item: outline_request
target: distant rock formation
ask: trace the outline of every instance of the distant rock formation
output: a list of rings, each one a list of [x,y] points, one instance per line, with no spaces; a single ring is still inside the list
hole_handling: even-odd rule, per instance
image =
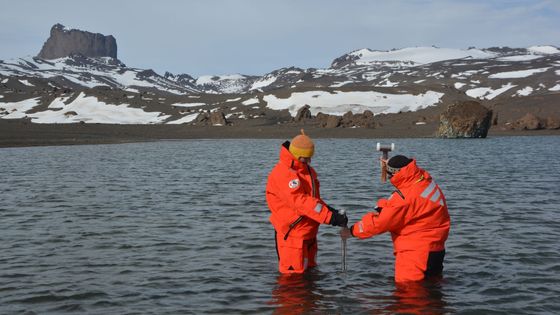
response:
[[[506,123],[504,129],[515,130],[530,130],[553,129],[560,129],[560,119],[554,116],[550,116],[544,119],[535,115],[531,113],[527,113],[522,117],[512,123],[510,122]]]
[[[331,115],[322,113],[318,113],[316,118],[320,127],[325,128],[335,128],[339,127],[348,128],[356,127],[369,128],[375,128],[374,114],[370,110],[366,110],[360,114],[354,114],[350,111],[346,113],[342,116]]]
[[[223,111],[216,111],[214,112],[201,112],[195,119],[193,124],[197,125],[223,126],[230,125],[230,122],[226,119],[224,114]]]
[[[313,118],[312,114],[310,110],[310,105],[308,105],[306,104],[298,110],[296,115],[294,119],[295,122],[302,122]]]
[[[449,106],[445,112],[440,115],[440,122],[437,134],[438,137],[447,138],[485,138],[489,130],[492,116],[492,111],[483,106],[479,103],[474,101],[464,101],[455,103]]]
[[[527,114],[518,120],[514,123],[514,129],[521,130],[536,130],[543,129],[546,127],[546,123],[540,118],[531,113],[527,113]]]
[[[60,24],[55,24],[51,29],[50,36],[44,44],[37,57],[44,59],[55,59],[76,54],[80,54],[87,57],[108,57],[117,58],[117,46],[115,38],[111,35],[107,36],[98,33],[96,34],[84,31],[76,30],[69,30]]]
[[[341,118],[340,116],[325,114],[321,112],[317,114],[317,119],[319,122],[319,126],[323,128],[335,128],[340,126]]]
[[[210,123],[213,126],[226,126],[228,123],[223,112],[221,111],[217,111],[215,112],[211,112],[209,117]]]

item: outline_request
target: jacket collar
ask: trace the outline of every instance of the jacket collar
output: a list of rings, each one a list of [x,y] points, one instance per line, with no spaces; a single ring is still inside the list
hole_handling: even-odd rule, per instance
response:
[[[291,142],[287,141],[282,144],[280,151],[280,163],[281,163],[292,169],[300,171],[307,171],[307,164],[301,162],[293,156],[293,154],[289,152],[289,147],[290,143]]]
[[[398,172],[390,179],[391,183],[398,189],[405,188],[412,185],[416,183],[422,179],[432,179],[428,172],[418,167],[414,158],[408,165],[404,167]]]

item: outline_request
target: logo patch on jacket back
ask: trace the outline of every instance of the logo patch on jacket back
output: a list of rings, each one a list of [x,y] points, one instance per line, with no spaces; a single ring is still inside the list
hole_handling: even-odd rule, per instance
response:
[[[300,184],[299,179],[294,179],[290,181],[288,185],[289,185],[289,188],[294,189],[298,187],[299,187]]]

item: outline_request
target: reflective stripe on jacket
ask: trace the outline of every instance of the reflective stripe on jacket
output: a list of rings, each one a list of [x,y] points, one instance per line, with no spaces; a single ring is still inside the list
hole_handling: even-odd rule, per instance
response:
[[[381,213],[373,212],[368,213],[352,227],[353,235],[359,238],[366,238],[389,231],[393,240],[394,252],[413,250],[439,251],[444,249],[444,244],[448,236],[450,225],[450,220],[445,198],[439,186],[434,182],[429,173],[417,166],[415,159],[392,177],[391,182],[399,190],[393,193],[389,199],[379,199],[377,206],[382,208]]]
[[[269,219],[272,224],[278,233],[285,235],[289,231],[289,236],[307,239],[314,238],[317,234],[319,223],[329,224],[332,214],[320,197],[319,184],[315,170],[310,166],[297,160],[288,150],[289,142],[285,142],[281,147],[280,152],[280,159],[269,175],[266,190],[266,198],[271,214]]]

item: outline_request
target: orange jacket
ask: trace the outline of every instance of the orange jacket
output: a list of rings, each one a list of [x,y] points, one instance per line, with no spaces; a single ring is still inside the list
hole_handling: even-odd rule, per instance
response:
[[[433,180],[429,173],[417,166],[415,159],[391,178],[391,183],[398,189],[387,199],[379,199],[377,206],[382,208],[381,213],[373,212],[368,213],[358,222],[352,228],[353,235],[359,238],[367,238],[387,231],[391,232],[395,252],[410,250],[439,251],[444,249],[444,244],[448,236],[450,225],[450,219],[445,198],[440,188]]]
[[[269,175],[266,190],[266,198],[271,214],[269,219],[277,232],[285,235],[289,231],[289,236],[305,239],[310,239],[316,237],[318,230],[318,226],[322,223],[327,224],[331,221],[332,214],[320,197],[319,184],[315,170],[310,166],[297,160],[288,150],[289,142],[287,142],[282,145],[280,152],[280,159]]]

